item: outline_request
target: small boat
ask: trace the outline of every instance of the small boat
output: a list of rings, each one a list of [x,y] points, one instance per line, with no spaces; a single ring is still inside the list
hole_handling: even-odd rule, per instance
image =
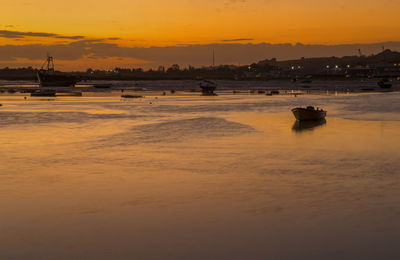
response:
[[[42,96],[47,97],[54,97],[56,96],[56,92],[55,90],[47,89],[43,89],[41,90],[36,92],[32,92],[31,95],[33,97],[44,97]]]
[[[202,80],[204,81],[200,83],[200,87],[202,90],[202,95],[205,96],[217,96],[217,94],[213,92],[217,89],[217,84],[214,82],[207,80]]]
[[[108,84],[104,83],[105,84],[101,83],[103,84],[95,84],[91,85],[95,88],[102,89],[108,89],[113,87],[113,86],[112,84]]]
[[[392,87],[392,83],[388,80],[390,79],[385,78],[381,80],[377,83],[379,87],[384,88],[390,88]]]
[[[302,108],[300,107],[292,109],[292,111],[295,117],[298,121],[308,121],[321,120],[325,118],[327,113],[327,112],[322,109],[317,108],[316,110],[314,107],[315,106],[309,106],[306,108]]]
[[[143,98],[143,96],[137,95],[121,95],[122,98]]]
[[[65,91],[63,92],[58,92],[57,91],[56,96],[82,96],[82,92],[78,91]]]
[[[312,82],[312,80],[308,79],[306,79],[300,82],[303,84],[311,84]]]
[[[376,89],[372,88],[364,87],[366,88],[361,88],[362,91],[373,91]]]
[[[267,93],[266,94],[267,96],[278,95],[281,93],[277,90],[272,90]]]

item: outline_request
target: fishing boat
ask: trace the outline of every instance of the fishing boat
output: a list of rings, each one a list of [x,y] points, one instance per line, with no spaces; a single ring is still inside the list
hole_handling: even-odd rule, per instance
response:
[[[54,66],[54,61],[52,56],[48,56],[47,59],[40,69],[37,73],[37,77],[40,87],[68,87],[72,86],[73,88],[77,82],[77,81],[76,77],[67,73],[64,73],[55,71]]]
[[[298,121],[308,121],[321,120],[325,118],[327,113],[327,112],[322,109],[317,108],[316,110],[314,107],[315,106],[307,106],[309,107],[305,108],[300,107],[292,109],[292,111],[295,117]]]

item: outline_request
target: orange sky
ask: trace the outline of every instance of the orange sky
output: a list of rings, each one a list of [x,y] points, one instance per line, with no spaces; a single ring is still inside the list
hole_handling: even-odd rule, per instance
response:
[[[400,40],[399,27],[397,15],[400,8],[400,1],[396,0],[295,0],[151,0],[144,1],[126,0],[85,0],[51,1],[13,0],[1,5],[0,29],[11,29],[21,31],[32,31],[58,33],[65,35],[83,35],[93,37],[120,37],[124,39],[123,44],[131,46],[168,45],[179,43],[208,43],[224,39],[239,38],[252,38],[256,42],[323,43],[327,44]],[[1,39],[2,43],[14,41]]]
[[[66,45],[77,40],[67,38],[73,36],[83,36],[85,40],[101,39],[105,43],[116,44],[121,47],[177,46],[183,45],[219,43],[229,43],[229,39],[246,39],[234,43],[273,43],[336,44],[367,43],[394,41],[400,41],[400,25],[397,18],[400,7],[400,0],[222,0],[148,0],[144,1],[132,0],[19,0],[8,1],[1,0],[0,31],[0,46],[37,44],[52,45]],[[81,70],[84,66],[97,66],[101,67],[119,65],[123,66],[133,64],[153,67],[159,64],[163,65],[173,61],[156,61],[135,56],[111,55],[96,60],[80,57]],[[22,66],[41,63],[41,59],[18,55],[2,59],[0,50],[0,65],[7,66],[11,64]],[[42,37],[25,35],[21,37],[2,36],[1,31],[45,33],[55,34],[59,37]],[[61,58],[61,65],[69,69],[76,68],[76,64]],[[266,56],[261,56],[256,58],[228,61],[232,63],[253,62]],[[194,64],[206,64],[202,62],[194,61]],[[58,57],[63,56],[58,52]]]

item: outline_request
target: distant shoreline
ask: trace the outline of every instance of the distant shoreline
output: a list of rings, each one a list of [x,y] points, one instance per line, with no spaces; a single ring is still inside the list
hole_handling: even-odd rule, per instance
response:
[[[217,87],[216,92],[223,91],[240,91],[248,93],[265,94],[270,91],[285,91],[295,93],[318,93],[329,92],[352,93],[385,92],[395,92],[400,91],[400,81],[394,79],[391,81],[392,87],[387,89],[380,88],[377,83],[380,79],[346,79],[336,80],[314,79],[308,83],[304,83],[301,81],[293,82],[290,80],[274,79],[276,80],[215,80]],[[80,82],[74,87],[49,87],[46,89],[53,89],[57,91],[71,91],[94,92],[129,91],[133,92],[148,91],[168,92],[172,91],[191,92],[201,92],[200,81],[196,80],[136,80],[134,81],[94,81]],[[33,81],[5,81],[0,80],[0,93],[17,92],[28,93],[41,89],[37,83]],[[96,85],[106,85],[106,87],[93,87]]]

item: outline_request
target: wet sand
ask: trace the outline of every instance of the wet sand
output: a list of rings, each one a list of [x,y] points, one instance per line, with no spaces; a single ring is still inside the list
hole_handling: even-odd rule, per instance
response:
[[[400,193],[398,176],[400,167],[400,94],[395,93],[329,96],[311,95],[297,96],[222,96],[215,97],[183,96],[150,97],[127,101],[115,96],[58,97],[51,99],[23,99],[13,96],[0,96],[0,121],[0,259],[397,259],[400,254],[397,244],[400,234]],[[325,123],[297,126],[289,108],[308,104],[323,107],[329,112]]]

